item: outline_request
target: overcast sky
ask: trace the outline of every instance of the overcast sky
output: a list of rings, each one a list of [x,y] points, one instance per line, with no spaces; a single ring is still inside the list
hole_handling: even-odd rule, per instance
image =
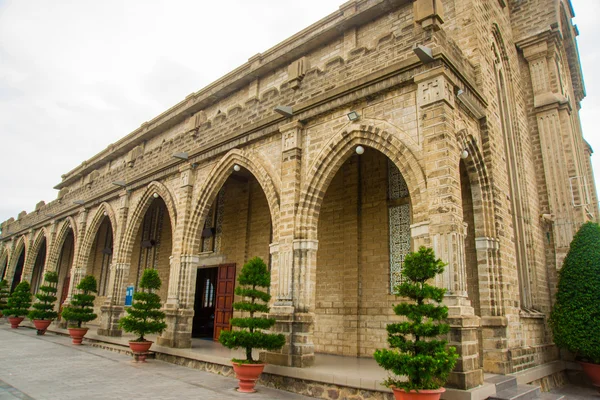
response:
[[[0,222],[17,215],[21,210],[32,211],[39,200],[50,202],[56,198],[57,191],[51,188],[61,181],[61,176],[166,109],[240,65],[256,53],[262,52],[337,9],[346,0],[308,0],[304,1],[252,0],[199,1],[157,0],[52,1],[0,0]],[[593,156],[598,184],[600,188],[600,135],[594,131],[594,116],[600,116],[600,77],[592,75],[593,66],[600,63],[600,27],[594,19],[600,14],[600,0],[573,0],[577,24],[580,30],[579,45],[587,92],[581,113],[585,136],[597,153]]]

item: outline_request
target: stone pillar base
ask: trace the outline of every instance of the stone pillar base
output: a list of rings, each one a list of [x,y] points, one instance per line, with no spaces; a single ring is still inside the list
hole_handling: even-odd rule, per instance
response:
[[[101,308],[101,320],[100,327],[97,331],[97,334],[105,336],[116,337],[122,337],[122,331],[119,327],[119,319],[123,316],[124,312],[124,306],[108,305],[102,305]]]
[[[479,386],[483,384],[483,371],[480,365],[479,358],[479,343],[478,336],[480,325],[480,317],[472,315],[449,315],[448,322],[450,325],[450,336],[449,345],[455,347],[459,356],[455,369],[450,375],[448,381],[448,386],[464,390],[470,389]]]
[[[486,373],[505,374],[511,373],[511,358],[508,347],[508,336],[507,327],[508,325],[507,318],[503,316],[493,316],[489,317],[482,317],[481,323],[482,327],[483,364],[483,368]]]
[[[164,311],[166,315],[167,328],[157,340],[157,344],[168,347],[177,348],[191,348],[192,343],[191,340],[193,321],[194,311],[193,309],[170,309],[168,308],[162,311]]]
[[[286,343],[283,348],[277,351],[265,351],[260,353],[260,360],[270,364],[295,367],[308,367],[314,365],[314,346],[312,342],[312,332],[314,320],[314,315],[307,313],[294,313],[294,306],[272,306],[270,316],[276,318],[277,322],[270,332],[283,334],[286,339]]]

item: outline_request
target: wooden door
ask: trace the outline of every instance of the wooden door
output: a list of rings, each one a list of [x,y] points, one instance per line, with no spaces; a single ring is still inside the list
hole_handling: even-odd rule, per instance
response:
[[[236,269],[236,264],[223,264],[218,266],[215,318],[213,340],[218,340],[221,331],[225,330],[228,331],[231,329],[230,322],[233,312],[233,305]]]

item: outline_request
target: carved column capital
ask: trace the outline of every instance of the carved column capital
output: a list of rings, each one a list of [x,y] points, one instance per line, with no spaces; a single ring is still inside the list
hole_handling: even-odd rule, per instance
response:
[[[454,108],[455,106],[455,98],[454,94],[455,80],[444,67],[438,67],[414,76],[414,81],[418,84],[417,103],[420,108],[442,101]]]
[[[283,125],[278,129],[282,134],[282,152],[286,153],[285,152],[298,149],[299,150],[301,149],[302,145],[301,141],[302,137],[302,131],[303,125],[298,121],[293,121],[293,122]]]

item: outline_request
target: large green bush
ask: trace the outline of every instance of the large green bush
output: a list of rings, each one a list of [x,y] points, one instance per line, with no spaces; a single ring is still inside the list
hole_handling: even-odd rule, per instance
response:
[[[458,356],[454,347],[447,347],[447,341],[434,338],[449,333],[449,325],[440,322],[448,317],[448,308],[440,305],[446,290],[425,283],[444,270],[444,263],[436,258],[432,249],[422,247],[416,252],[410,253],[405,257],[402,273],[403,281],[394,288],[396,295],[411,299],[411,303],[402,303],[394,306],[395,314],[406,317],[408,321],[387,325],[389,349],[377,349],[374,354],[377,363],[385,369],[394,373],[398,378],[390,378],[384,382],[387,386],[400,388],[405,390],[438,389],[445,383],[457,360]],[[408,377],[408,381],[401,380],[403,376]]]
[[[81,328],[83,323],[91,321],[97,318],[97,316],[93,311],[93,305],[95,297],[92,293],[97,293],[97,283],[95,277],[91,276],[87,276],[80,281],[76,288],[79,292],[73,295],[71,303],[62,310],[62,317],[69,322],[69,327],[74,327]]]
[[[158,294],[152,292],[161,288],[161,281],[158,272],[153,269],[146,269],[143,274],[139,286],[141,291],[136,292],[133,296],[133,302],[132,306],[126,309],[127,315],[120,320],[119,324],[124,331],[136,333],[139,337],[135,341],[141,342],[145,341],[144,334],[159,333],[165,330],[167,326],[164,320],[166,314],[160,311],[161,305],[161,300]]]
[[[231,326],[239,328],[231,331],[221,331],[218,341],[226,347],[234,349],[244,348],[246,353],[246,360],[233,359],[234,362],[245,363],[261,363],[252,359],[252,349],[278,350],[285,344],[285,337],[280,334],[270,334],[262,331],[272,327],[276,322],[274,318],[256,317],[255,313],[269,313],[269,308],[267,304],[271,297],[268,293],[257,288],[268,288],[270,284],[270,274],[263,260],[259,256],[249,260],[243,267],[238,277],[239,286],[235,287],[235,294],[245,299],[232,305],[235,310],[249,313],[248,317],[231,319]]]
[[[579,358],[600,365],[600,224],[589,222],[582,226],[570,244],[570,249],[564,261],[563,266],[559,273],[559,279],[555,305],[551,315],[550,322],[553,332],[556,345],[569,351]]]
[[[11,317],[23,317],[27,315],[30,307],[32,298],[30,285],[27,281],[23,281],[18,284],[13,292],[8,299],[6,308],[3,311],[4,315]]]
[[[8,282],[5,278],[4,280],[0,281],[0,312],[2,312],[6,307],[7,309],[7,300],[10,294],[10,290],[8,286]]]
[[[29,318],[33,320],[50,320],[56,318],[59,314],[54,310],[57,299],[56,295],[57,291],[57,285],[59,278],[57,272],[49,271],[44,275],[45,284],[40,287],[36,296],[39,301],[33,304],[33,309],[29,313]]]

